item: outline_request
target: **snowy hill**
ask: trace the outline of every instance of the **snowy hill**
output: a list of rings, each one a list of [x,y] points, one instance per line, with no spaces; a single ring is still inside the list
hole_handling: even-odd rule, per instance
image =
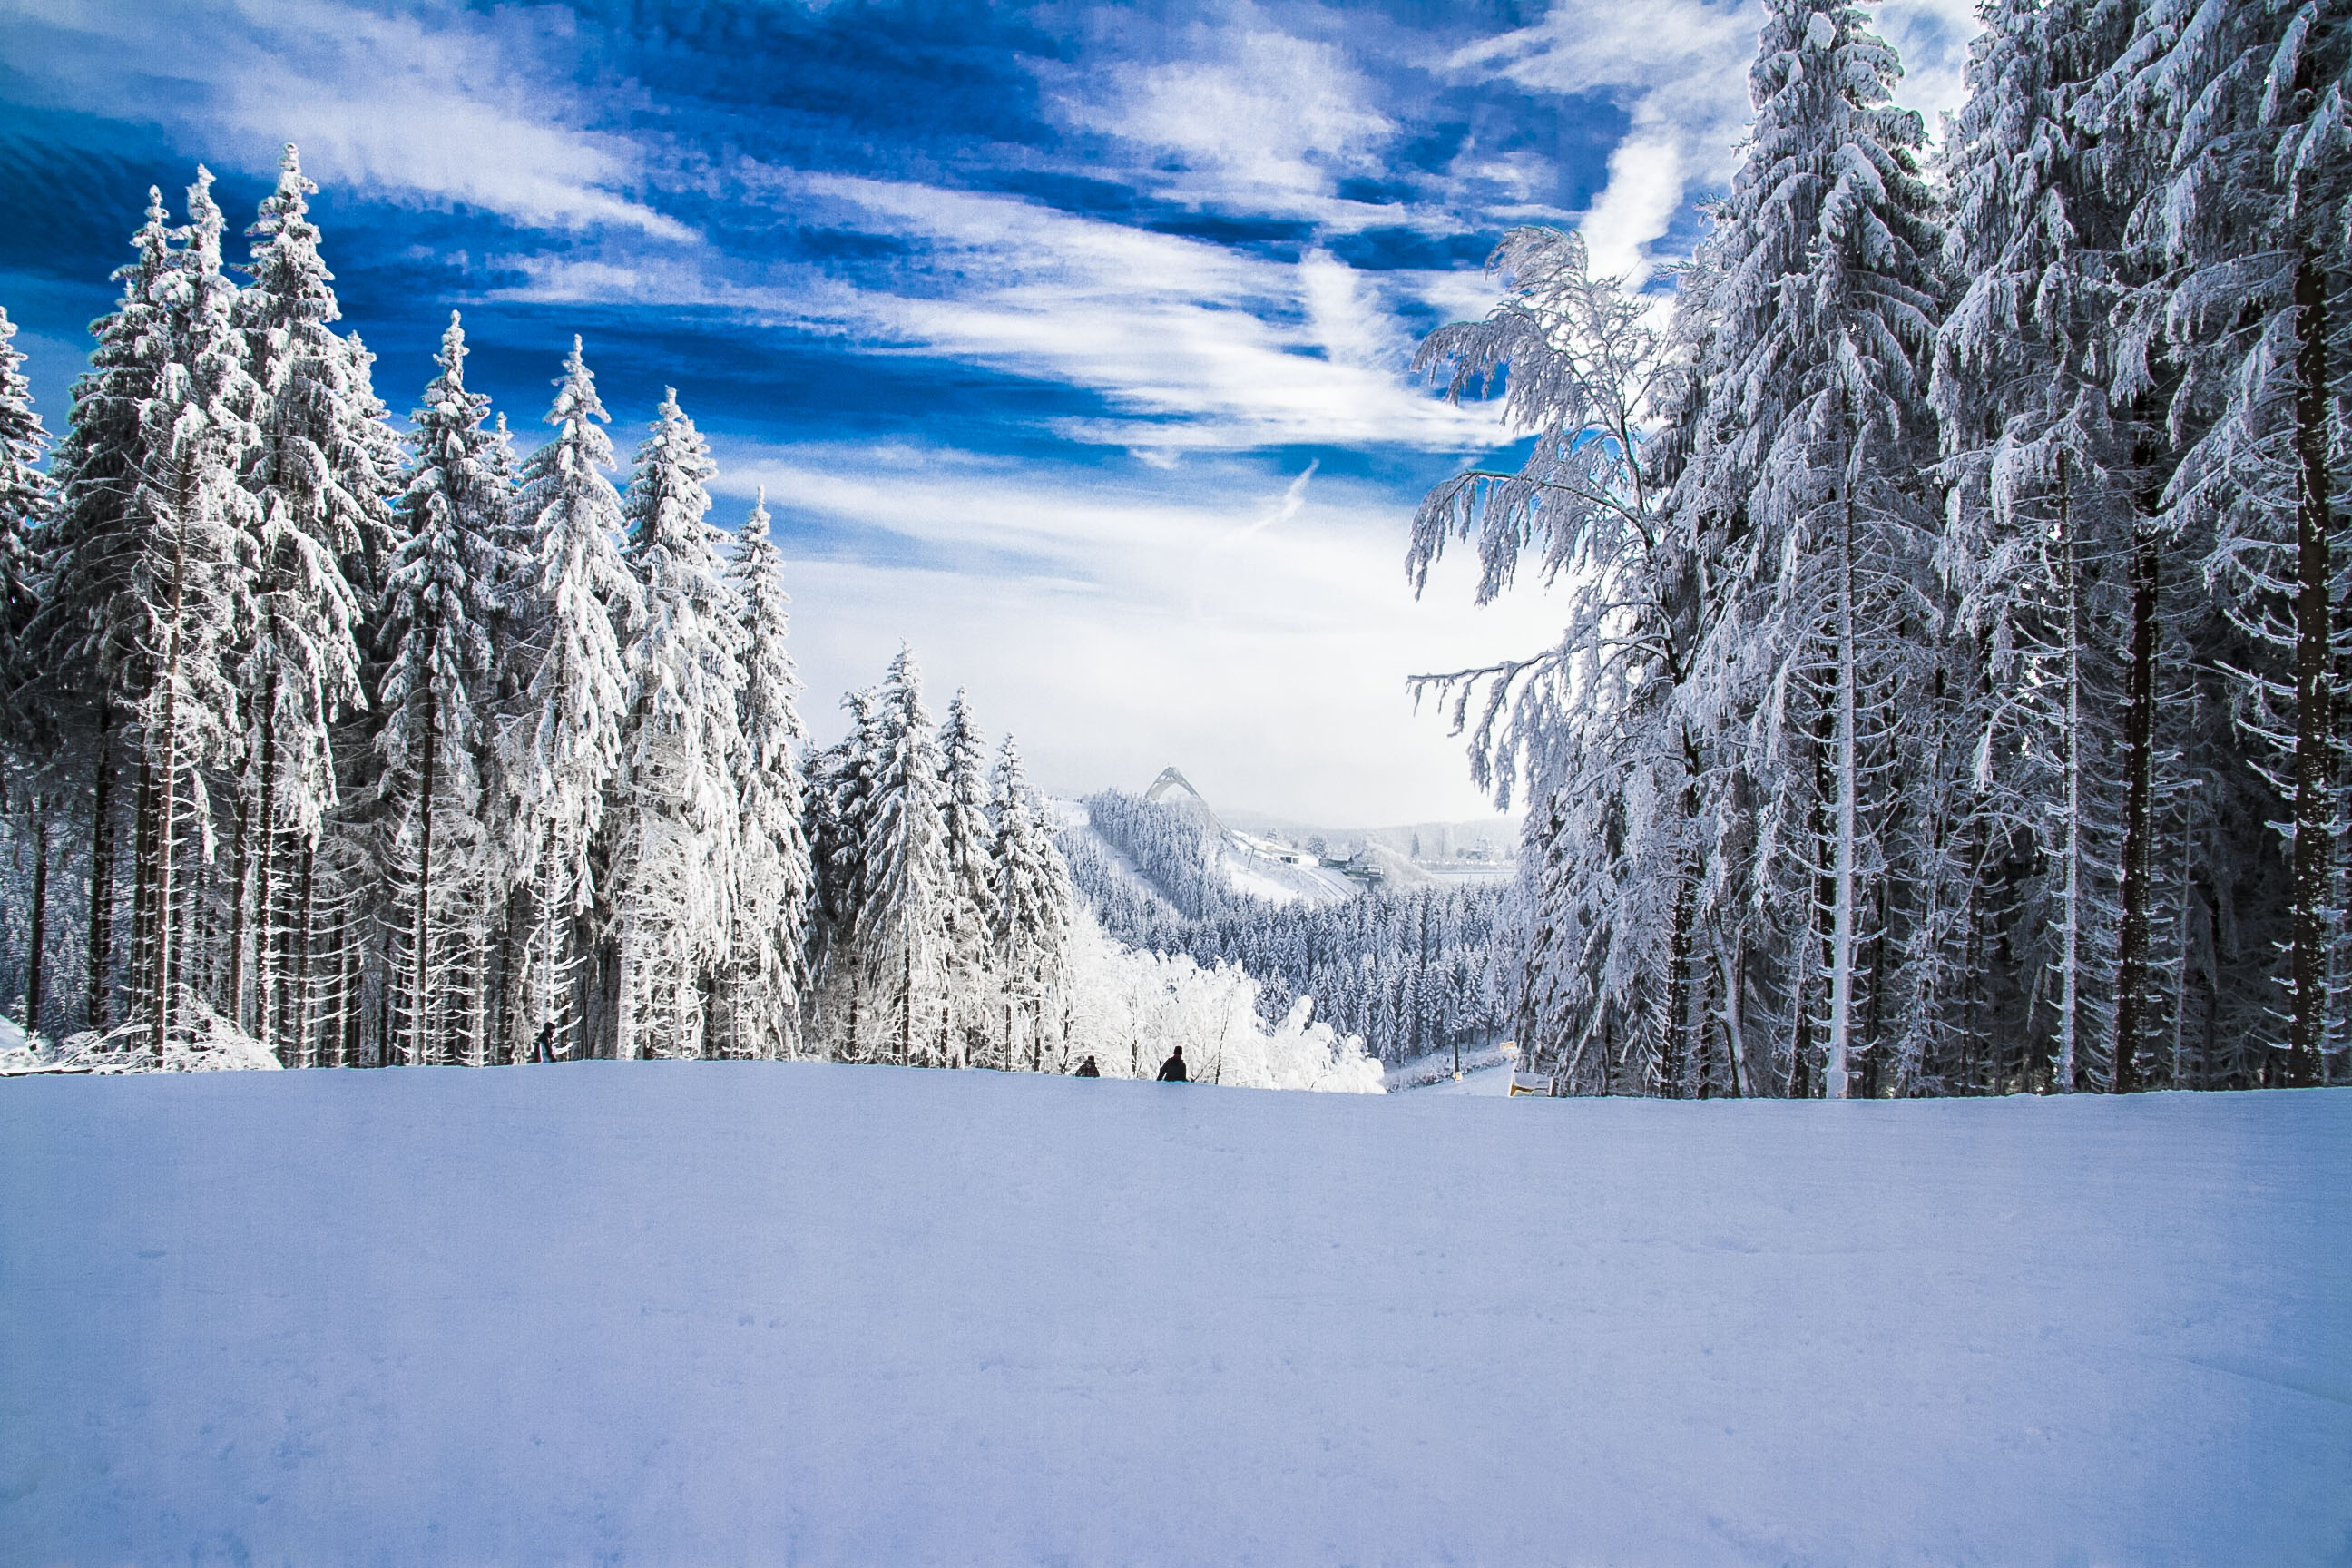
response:
[[[0,1096],[0,1536],[15,1562],[1947,1563],[2291,1563],[2337,1561],[2352,1531],[2352,1268],[2341,1205],[2352,1184],[2352,1094],[2336,1092],[1841,1104],[1329,1097],[824,1065],[593,1063],[551,1068],[16,1079]]]
[[[1225,830],[1213,840],[1219,882],[1227,891],[1279,905],[1300,900],[1311,904],[1329,903],[1359,895],[1364,887],[1340,872],[1316,865],[1315,858],[1288,845],[1258,836]],[[1097,847],[1121,879],[1158,899],[1165,898],[1165,890],[1136,866],[1132,858],[1093,826],[1085,803],[1055,799],[1050,807],[1058,832],[1080,836]]]

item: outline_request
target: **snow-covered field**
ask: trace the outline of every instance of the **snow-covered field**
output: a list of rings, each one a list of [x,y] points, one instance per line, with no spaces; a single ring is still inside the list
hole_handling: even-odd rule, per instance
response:
[[[1825,1104],[1322,1096],[812,1065],[630,1063],[551,1068],[14,1079],[0,1092],[0,1556],[16,1563],[2341,1563],[2352,1539],[2352,1093]]]

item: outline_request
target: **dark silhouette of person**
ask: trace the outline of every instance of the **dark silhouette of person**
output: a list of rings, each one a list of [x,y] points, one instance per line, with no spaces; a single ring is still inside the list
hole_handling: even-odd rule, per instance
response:
[[[1173,1054],[1162,1064],[1158,1076],[1159,1081],[1169,1082],[1188,1082],[1188,1070],[1183,1057],[1182,1047],[1179,1045],[1173,1048]]]
[[[1099,1078],[1100,1072],[1094,1057],[1088,1054],[1075,1070],[1074,1076],[1092,1078]]]
[[[543,1024],[536,1043],[534,1061],[543,1063],[551,1062],[554,1026],[551,1019]]]

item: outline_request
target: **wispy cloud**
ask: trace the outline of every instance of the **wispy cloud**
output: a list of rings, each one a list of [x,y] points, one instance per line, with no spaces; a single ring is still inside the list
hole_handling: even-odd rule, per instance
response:
[[[530,282],[498,291],[504,299],[717,305],[803,326],[845,332],[869,347],[924,352],[1096,391],[1119,416],[1056,420],[1055,433],[1080,441],[1166,453],[1304,444],[1398,444],[1420,449],[1459,450],[1488,440],[1491,421],[1438,402],[1402,376],[1412,342],[1396,310],[1438,279],[1414,272],[1360,274],[1317,252],[1292,262],[1070,214],[1014,197],[839,174],[761,170],[747,176],[811,222],[834,223],[914,242],[898,274],[848,281],[808,266],[746,266],[713,250],[617,264],[590,256],[516,258]]]
[[[1648,271],[1648,247],[1666,233],[1692,185],[1727,182],[1748,114],[1746,75],[1760,16],[1752,5],[1709,4],[1706,0],[1595,0],[1558,6],[1529,26],[1465,47],[1453,60],[1455,68],[1492,70],[1528,87],[1563,94],[1608,90],[1628,100],[1633,128],[1611,157],[1609,185],[1581,225],[1600,270],[1639,278]]]
[[[528,225],[572,228],[612,224],[672,241],[692,238],[692,230],[642,200],[643,155],[628,137],[579,128],[616,107],[608,98],[593,111],[535,57],[567,13],[387,15],[324,0],[245,0],[226,5],[187,0],[144,0],[135,6],[87,0],[0,0],[0,51],[28,92],[51,103],[165,127],[199,156],[267,171],[283,141],[301,144],[307,170],[342,187],[411,203],[476,205]]]
[[[1451,62],[1460,70],[1491,70],[1532,88],[1560,93],[1607,91],[1628,103],[1631,132],[1610,155],[1608,185],[1580,223],[1598,270],[1643,279],[1654,265],[1653,245],[1666,235],[1694,194],[1729,183],[1750,115],[1747,79],[1763,13],[1748,0],[1582,0],[1555,5],[1538,23],[1462,48]],[[1904,0],[1880,8],[1876,23],[1907,61],[1900,101],[1925,113],[1932,133],[1939,113],[1959,103],[1967,46],[1978,30],[1971,0]]]
[[[1135,176],[1162,197],[1219,209],[1367,222],[1332,199],[1339,178],[1379,170],[1379,154],[1400,129],[1377,105],[1377,90],[1339,48],[1328,43],[1295,37],[1247,15],[1216,25],[1200,24],[1180,34],[1186,53],[1171,59],[1118,64],[1102,72],[1057,71],[1055,107],[1066,125],[1108,135],[1135,150]]]

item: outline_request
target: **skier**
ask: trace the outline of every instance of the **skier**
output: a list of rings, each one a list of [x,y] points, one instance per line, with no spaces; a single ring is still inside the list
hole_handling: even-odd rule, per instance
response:
[[[1095,1058],[1089,1054],[1075,1070],[1074,1076],[1092,1078],[1098,1078],[1100,1074]]]
[[[540,1063],[549,1063],[552,1061],[552,1046],[554,1026],[551,1019],[544,1023],[537,1039],[533,1061]]]
[[[1183,1057],[1181,1045],[1173,1047],[1173,1054],[1161,1065],[1158,1077],[1160,1082],[1188,1082],[1188,1071]]]

